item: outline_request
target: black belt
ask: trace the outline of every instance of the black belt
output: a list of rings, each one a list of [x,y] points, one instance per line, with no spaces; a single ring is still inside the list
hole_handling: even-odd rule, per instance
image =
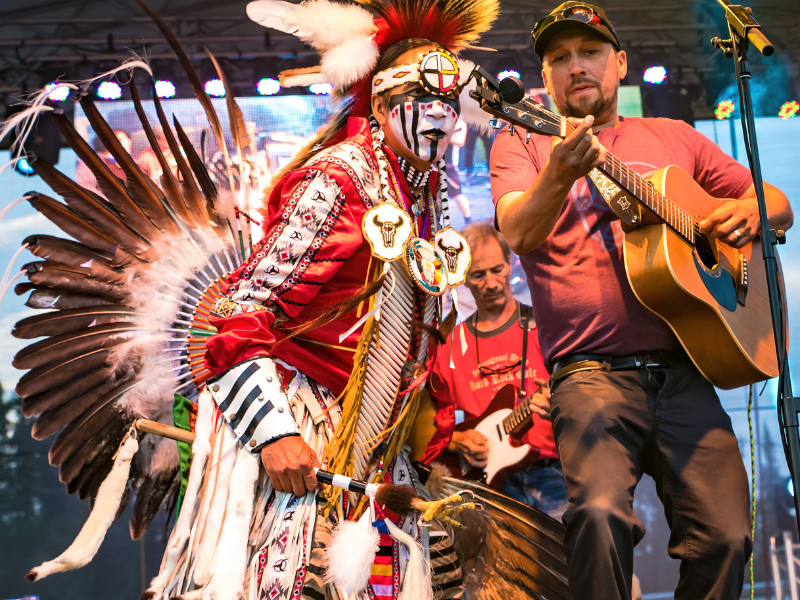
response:
[[[553,466],[556,466],[560,464],[560,460],[557,458],[552,458],[550,459],[540,459],[535,462],[535,466],[541,468],[549,468]]]
[[[586,370],[597,370],[601,369],[609,371],[632,370],[650,368],[660,368],[691,365],[691,361],[686,353],[682,350],[645,352],[624,356],[619,356],[588,354],[576,354],[563,357],[554,363],[551,380],[556,381],[576,372]]]

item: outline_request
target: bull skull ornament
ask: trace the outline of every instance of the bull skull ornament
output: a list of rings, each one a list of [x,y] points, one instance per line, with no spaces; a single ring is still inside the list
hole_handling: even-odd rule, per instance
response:
[[[362,230],[371,247],[372,253],[376,257],[386,261],[394,261],[402,256],[404,247],[411,236],[412,230],[412,225],[410,217],[396,205],[389,203],[384,203],[369,209],[362,222]]]
[[[457,261],[458,255],[464,250],[464,244],[460,241],[458,247],[453,247],[445,246],[440,238],[437,243],[438,246],[444,253],[446,260],[447,269],[449,273],[455,273],[457,268]]]
[[[435,234],[435,244],[438,251],[443,257],[446,264],[446,273],[448,282],[448,286],[453,287],[464,283],[468,271],[471,263],[471,256],[469,247],[465,238],[456,230],[449,226],[441,230]]]
[[[398,229],[403,223],[403,218],[398,218],[397,222],[385,221],[381,221],[376,213],[373,217],[373,224],[380,228],[383,238],[383,244],[385,248],[391,248],[394,244],[395,237]]]

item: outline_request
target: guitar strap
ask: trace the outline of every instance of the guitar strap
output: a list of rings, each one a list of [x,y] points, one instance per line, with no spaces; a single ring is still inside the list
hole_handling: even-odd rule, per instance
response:
[[[641,213],[638,202],[635,198],[631,200],[628,196],[629,193],[614,182],[598,168],[594,168],[587,174],[613,213],[621,220],[623,224],[632,227],[638,224],[641,219]]]
[[[519,327],[523,330],[522,345],[521,367],[519,396],[524,399],[526,396],[526,372],[527,350],[529,323],[532,317],[532,308],[518,303],[518,313]]]

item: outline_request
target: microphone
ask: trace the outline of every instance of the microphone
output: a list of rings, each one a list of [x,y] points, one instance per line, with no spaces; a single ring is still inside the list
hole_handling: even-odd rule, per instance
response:
[[[510,76],[501,80],[498,87],[501,95],[504,101],[510,104],[515,104],[519,102],[524,98],[525,94],[524,86],[520,79]]]

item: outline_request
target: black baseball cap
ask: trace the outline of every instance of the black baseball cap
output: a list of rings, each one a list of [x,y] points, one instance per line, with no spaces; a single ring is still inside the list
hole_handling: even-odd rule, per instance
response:
[[[561,4],[546,17],[537,22],[532,32],[534,43],[534,50],[541,61],[547,45],[554,36],[566,30],[577,27],[588,28],[600,35],[613,45],[618,52],[620,48],[620,44],[611,23],[602,9],[593,5],[576,1],[569,1]]]

